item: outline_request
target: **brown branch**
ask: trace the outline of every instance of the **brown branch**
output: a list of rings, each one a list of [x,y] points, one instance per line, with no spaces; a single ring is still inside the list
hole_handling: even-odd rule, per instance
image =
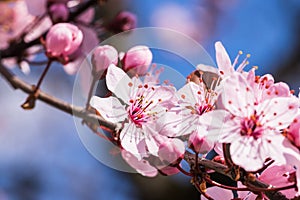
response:
[[[40,91],[37,97],[37,99],[38,99],[47,104],[67,113],[72,115],[83,119],[88,122],[100,125],[100,126],[104,126],[114,131],[118,129],[118,125],[115,124],[107,121],[102,118],[102,117],[95,114],[91,112],[86,110],[82,107],[75,106],[59,99],[52,96],[44,92]],[[8,69],[0,63],[0,73],[6,80],[14,89],[19,89],[28,94],[32,94],[34,91],[35,87],[27,83],[20,79],[16,76]]]
[[[234,180],[234,178],[231,173],[228,173],[228,167],[225,165],[201,158],[198,159],[198,164],[203,166],[209,169],[211,169],[218,173],[226,176]],[[266,196],[272,200],[288,200],[281,192],[272,190],[270,191],[265,191]],[[194,154],[191,153],[186,151],[184,159],[191,165],[194,163],[195,163],[195,158]],[[260,181],[256,179],[255,181],[251,181],[251,184],[259,188],[268,188],[271,186],[267,184]]]

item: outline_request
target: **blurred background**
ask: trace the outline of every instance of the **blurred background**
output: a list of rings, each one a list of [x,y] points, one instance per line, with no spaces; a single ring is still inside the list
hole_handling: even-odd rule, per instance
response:
[[[0,200],[13,199],[37,200],[64,199],[92,199],[99,200],[106,199],[119,200],[128,199],[132,200],[169,199],[175,200],[186,199],[199,199],[199,195],[190,183],[189,179],[180,175],[169,177],[146,178],[139,175],[121,172],[110,168],[97,161],[85,148],[78,136],[72,117],[38,101],[36,108],[31,111],[24,111],[20,106],[28,96],[19,91],[13,91],[5,81],[0,78]],[[249,67],[259,65],[258,74],[272,73],[277,81],[286,81],[298,94],[300,83],[300,0],[267,0],[263,2],[259,0],[247,0],[243,1],[233,0],[166,0],[162,1],[142,0],[108,0],[108,4],[101,8],[98,14],[108,20],[122,10],[130,11],[136,14],[138,20],[137,27],[165,27],[184,33],[199,42],[213,58],[215,58],[214,43],[221,40],[233,60],[239,50],[251,54]],[[72,90],[75,77],[66,75],[60,66],[53,66],[42,85],[43,90],[55,95],[69,102],[72,102]],[[32,67],[30,75],[24,75],[17,70],[13,71],[30,83],[35,83],[42,72],[42,68]],[[93,134],[87,128],[86,134]],[[181,64],[174,61],[174,65]]]

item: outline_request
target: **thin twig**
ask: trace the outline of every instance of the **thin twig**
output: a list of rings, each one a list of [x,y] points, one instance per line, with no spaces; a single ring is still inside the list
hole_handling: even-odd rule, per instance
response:
[[[115,124],[107,121],[102,118],[102,117],[95,114],[89,111],[87,111],[82,107],[75,106],[59,99],[52,96],[44,92],[40,91],[38,95],[37,94],[37,99],[41,100],[47,104],[67,113],[80,118],[84,119],[89,122],[97,124],[101,126],[104,126],[108,128],[113,131],[117,130],[119,127]],[[34,88],[29,84],[20,79],[16,76],[8,69],[0,63],[0,73],[10,84],[14,89],[19,89],[28,94],[32,94],[34,92]]]

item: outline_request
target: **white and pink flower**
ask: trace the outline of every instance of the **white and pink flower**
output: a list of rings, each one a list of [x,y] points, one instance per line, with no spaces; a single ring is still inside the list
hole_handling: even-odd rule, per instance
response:
[[[240,64],[235,71],[235,68],[238,63],[239,56],[243,54],[242,51],[239,51],[233,63],[232,63],[230,58],[226,50],[223,45],[220,41],[219,41],[215,43],[216,57],[217,64],[219,71],[219,75],[223,78],[230,75],[234,72],[236,71],[241,73],[245,67],[248,63],[247,59],[250,57],[250,54],[247,54],[246,57]]]
[[[222,81],[223,89],[222,93],[219,95],[217,103],[218,110],[207,113],[201,118],[201,123],[207,125],[207,130],[212,134],[219,134],[219,141],[222,143],[231,143],[230,150],[232,159],[234,163],[241,166],[250,171],[254,171],[262,167],[265,160],[269,157],[275,160],[282,160],[284,156],[283,153],[283,145],[285,138],[280,131],[287,128],[297,114],[299,105],[298,100],[294,96],[284,97],[276,97],[269,99],[263,99],[257,102],[255,90],[247,80],[241,73],[234,73]]]
[[[159,134],[161,128],[158,123],[156,123],[160,116],[164,114],[168,108],[173,106],[176,102],[174,102],[175,88],[168,86],[158,86],[141,82],[138,78],[135,77],[131,79],[123,70],[113,65],[109,65],[106,77],[107,88],[117,97],[112,96],[107,98],[100,98],[96,96],[92,97],[90,102],[91,106],[97,109],[103,117],[105,119],[111,122],[118,123],[122,123],[123,127],[119,137],[123,149],[129,152],[140,160],[144,157],[146,157],[150,154],[158,156],[159,145],[167,138],[167,136]]]

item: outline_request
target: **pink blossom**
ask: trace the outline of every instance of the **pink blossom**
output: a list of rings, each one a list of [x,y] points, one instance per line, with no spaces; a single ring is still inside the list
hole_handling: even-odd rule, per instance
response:
[[[294,145],[300,149],[300,114],[298,114],[298,115],[293,121],[290,125],[287,131],[287,137]]]
[[[260,180],[266,183],[276,187],[281,187],[291,185],[294,183],[296,177],[295,176],[295,169],[292,167],[288,165],[275,165],[266,169],[258,178]],[[295,189],[287,189],[289,190],[285,190],[279,191],[282,193],[288,198],[291,199],[294,197],[295,197],[296,193]]]
[[[152,53],[147,46],[135,46],[127,51],[127,52],[122,59],[122,64],[124,71],[128,72],[134,75],[136,74],[141,75],[145,75],[152,61]]]
[[[69,10],[66,4],[60,3],[54,3],[56,4],[52,4],[49,8],[49,14],[51,18],[53,23],[62,22],[67,21],[67,20],[69,16]]]
[[[123,148],[138,158],[139,160],[143,157],[148,156],[149,153],[155,156],[157,156],[159,145],[164,140],[165,136],[158,134],[161,127],[156,123],[157,119],[166,111],[165,105],[174,105],[173,98],[175,92],[175,88],[168,86],[161,86],[149,85],[140,81],[139,79],[135,77],[131,79],[123,70],[111,64],[108,68],[106,79],[108,89],[116,95],[116,97],[100,98],[96,96],[92,97],[90,104],[99,111],[103,118],[111,122],[117,123],[123,122],[123,127],[119,139]],[[123,105],[119,99],[124,103]]]
[[[278,97],[264,100],[261,102],[256,102],[256,95],[253,88],[242,74],[238,73],[234,73],[222,81],[223,90],[218,99],[217,107],[225,110],[218,110],[207,113],[201,118],[201,124],[206,124],[209,130],[210,134],[219,134],[220,143],[230,143],[231,157],[235,164],[240,165],[247,170],[252,171],[261,168],[266,158],[270,157],[275,160],[279,160],[283,159],[283,143],[285,138],[279,131],[286,128],[293,120],[297,113],[299,105],[298,100],[294,97]]]
[[[132,13],[127,11],[123,11],[119,13],[118,13],[112,21],[105,27],[110,31],[111,31],[115,33],[119,33],[121,32],[130,30],[135,28],[136,26],[137,20],[136,16]]]
[[[203,154],[208,152],[213,146],[213,142],[207,139],[205,135],[203,133],[207,132],[204,130],[200,131],[193,131],[191,135],[189,137],[188,144],[191,149],[196,153],[200,153]]]
[[[74,25],[67,23],[58,23],[51,27],[48,33],[47,34],[45,43],[47,54],[50,58],[62,58],[64,61],[68,61],[68,56],[69,56],[77,50],[81,44],[83,39],[83,35],[81,31]]]
[[[247,81],[248,83],[253,89],[255,96],[255,98],[257,102],[261,102],[265,100],[274,98],[279,97],[291,97],[292,95],[289,87],[286,83],[282,82],[279,82],[275,83],[273,76],[269,74],[263,75],[262,77],[256,76],[255,75],[255,68],[252,68],[246,76]]]
[[[123,150],[122,150],[121,154],[124,160],[133,168],[139,173],[144,176],[153,177],[157,175],[157,169],[149,164],[149,162],[144,159],[139,160],[136,156],[127,151]]]
[[[194,82],[190,82],[182,87],[176,94],[179,100],[178,102],[179,106],[171,110],[170,112],[166,113],[172,121],[167,124],[169,124],[166,129],[171,129],[174,127],[176,128],[177,136],[190,134],[196,131],[204,137],[206,136],[207,132],[202,126],[201,128],[200,120],[203,114],[209,112],[213,110],[217,95],[216,95],[215,91],[211,90],[207,90],[206,86],[202,82],[196,85]],[[171,111],[173,111],[179,116],[169,116],[174,115]]]
[[[239,56],[242,55],[242,51],[239,51],[239,52],[233,63],[232,64],[229,56],[226,50],[220,41],[219,41],[215,43],[216,57],[217,64],[219,71],[220,76],[222,77],[230,75],[235,71],[235,66],[237,65]],[[246,58],[243,60],[241,64],[237,67],[236,71],[238,72],[242,72],[244,68],[248,63],[247,59],[250,57],[250,54],[247,54]]]
[[[29,14],[26,8],[25,2],[21,0],[13,2],[0,2],[0,7],[1,11],[0,18],[0,49],[3,49],[8,47],[10,41],[17,38],[27,26],[31,23],[34,18],[33,16]]]
[[[159,157],[163,162],[167,162],[169,164],[177,164],[183,158],[185,150],[185,146],[183,142],[179,139],[176,138],[172,139],[168,139],[162,143],[161,143],[159,147],[158,154]]]
[[[164,167],[160,169],[159,168],[159,172],[163,174],[164,175],[170,176],[173,175],[177,174],[181,171],[178,170],[178,168],[169,166],[165,166],[167,167]]]
[[[112,64],[116,65],[118,62],[118,53],[116,49],[112,46],[108,45],[103,45],[105,46],[99,46],[94,49],[92,56],[93,71],[96,73],[102,72],[102,73],[108,68],[110,64]]]

